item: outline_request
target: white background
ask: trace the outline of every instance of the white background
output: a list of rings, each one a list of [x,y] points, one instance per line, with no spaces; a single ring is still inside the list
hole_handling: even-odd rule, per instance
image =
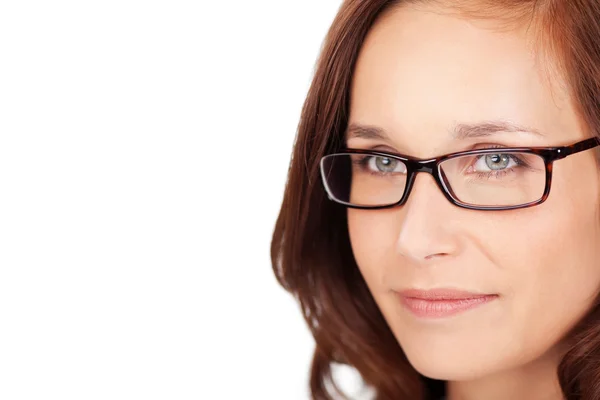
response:
[[[150,1],[114,0],[92,1],[1,1],[0,5],[0,399],[308,399],[306,387],[313,342],[293,298],[278,286],[271,271],[269,245],[282,194],[298,119],[323,38],[341,2],[337,0],[267,1]]]

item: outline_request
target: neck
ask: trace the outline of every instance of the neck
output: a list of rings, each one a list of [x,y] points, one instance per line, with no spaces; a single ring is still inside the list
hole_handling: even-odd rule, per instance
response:
[[[507,370],[470,381],[448,381],[447,386],[447,400],[478,400],[482,399],[491,400],[521,399],[538,400],[564,400],[557,376],[558,357],[551,357],[547,356],[515,369]]]

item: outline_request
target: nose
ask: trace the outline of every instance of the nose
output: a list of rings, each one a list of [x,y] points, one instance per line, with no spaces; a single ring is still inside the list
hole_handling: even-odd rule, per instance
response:
[[[415,178],[414,185],[408,198],[398,214],[400,219],[400,229],[397,241],[397,251],[405,257],[416,263],[421,263],[442,257],[449,257],[457,254],[460,248],[459,243],[459,238],[456,232],[457,225],[455,216],[460,210],[449,202],[440,190],[432,176],[426,173],[418,173]]]

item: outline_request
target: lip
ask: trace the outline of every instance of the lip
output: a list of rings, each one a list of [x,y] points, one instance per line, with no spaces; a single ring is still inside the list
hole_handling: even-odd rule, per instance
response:
[[[448,288],[428,290],[409,289],[397,292],[401,303],[405,308],[416,316],[422,318],[443,318],[455,315],[491,302],[499,296],[496,294],[484,294]]]

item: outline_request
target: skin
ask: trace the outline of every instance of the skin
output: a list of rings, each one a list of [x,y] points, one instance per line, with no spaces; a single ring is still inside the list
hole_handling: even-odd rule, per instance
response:
[[[449,399],[561,399],[556,370],[563,350],[559,342],[591,306],[600,288],[600,279],[599,180],[593,149],[555,162],[551,194],[542,206],[510,211],[472,211],[454,206],[445,198],[429,174],[420,173],[406,205],[386,210],[348,210],[348,226],[354,256],[369,288],[390,327],[414,368],[425,376],[448,381]],[[384,150],[424,158],[491,145],[518,146],[568,145],[587,137],[573,107],[573,103],[558,76],[548,80],[532,52],[532,39],[524,29],[500,32],[435,8],[400,7],[383,16],[373,27],[361,49],[352,84],[349,122],[379,127],[387,131],[388,139],[348,138],[348,148]],[[435,320],[418,318],[401,305],[395,291],[407,289],[453,288],[498,295],[497,300],[451,317]],[[543,136],[511,132],[487,137],[456,141],[449,132],[454,123],[469,123],[500,119],[526,125],[543,132]]]

